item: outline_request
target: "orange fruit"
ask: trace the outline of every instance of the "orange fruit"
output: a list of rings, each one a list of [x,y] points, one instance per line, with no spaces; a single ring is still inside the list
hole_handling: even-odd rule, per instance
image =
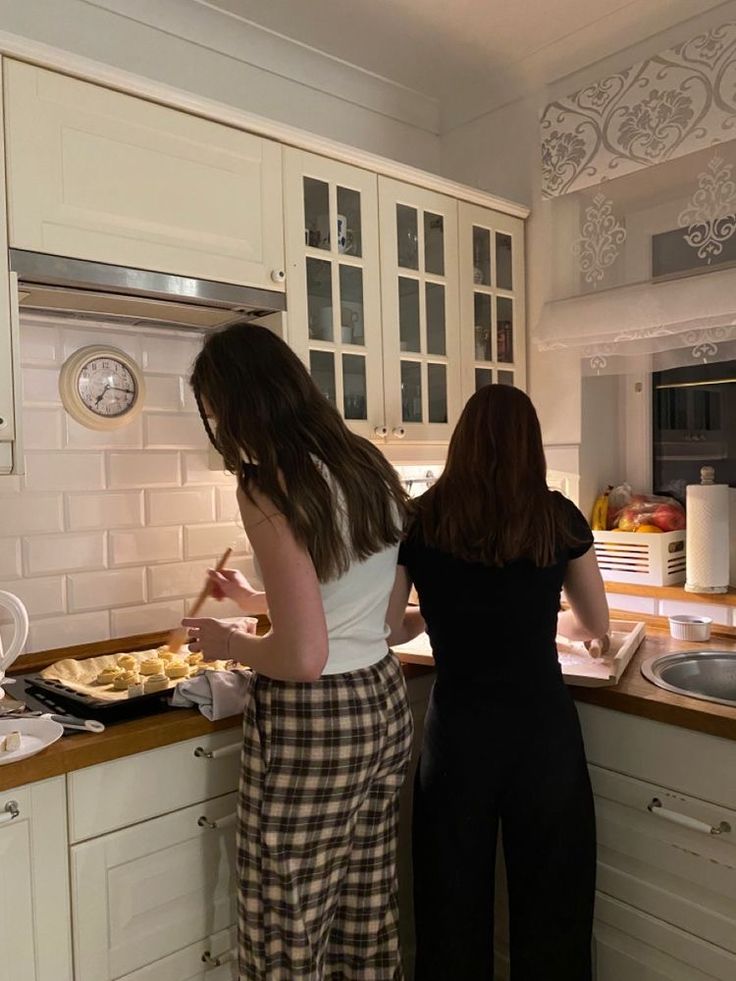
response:
[[[636,531],[642,533],[662,533],[662,529],[655,525],[651,524],[642,524],[637,527]]]

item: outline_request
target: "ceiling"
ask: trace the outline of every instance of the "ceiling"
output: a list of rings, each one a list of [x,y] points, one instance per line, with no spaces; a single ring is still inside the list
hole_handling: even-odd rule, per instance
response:
[[[498,0],[268,0],[198,0],[205,5],[250,22],[289,39],[436,99],[447,120],[456,122],[488,110],[495,95],[497,105],[509,83],[533,76],[546,82],[575,71],[695,15],[723,5],[723,0]]]

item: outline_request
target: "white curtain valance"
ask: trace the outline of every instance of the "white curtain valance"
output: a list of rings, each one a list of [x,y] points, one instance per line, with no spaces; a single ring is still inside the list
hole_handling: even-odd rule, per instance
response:
[[[611,369],[610,358],[619,366],[622,360],[649,355],[665,355],[668,364],[731,359],[736,351],[736,267],[663,282],[634,284],[576,297],[547,302],[532,338],[541,350],[579,348],[582,357],[591,360],[592,368]]]

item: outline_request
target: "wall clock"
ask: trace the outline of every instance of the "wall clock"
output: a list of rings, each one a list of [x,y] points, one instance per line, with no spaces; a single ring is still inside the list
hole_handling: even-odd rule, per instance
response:
[[[139,414],[143,406],[145,387],[142,371],[133,359],[117,348],[104,346],[90,346],[81,349],[69,357],[62,367],[59,380],[59,391],[65,409],[76,421],[89,428],[99,430],[112,430],[124,426]]]

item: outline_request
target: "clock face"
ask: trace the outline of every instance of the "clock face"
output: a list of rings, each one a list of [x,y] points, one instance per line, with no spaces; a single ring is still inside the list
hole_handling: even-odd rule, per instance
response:
[[[111,419],[121,417],[131,410],[136,402],[138,394],[137,382],[129,368],[122,361],[110,356],[101,356],[86,361],[82,366],[77,379],[77,391],[84,406],[97,416]]]

